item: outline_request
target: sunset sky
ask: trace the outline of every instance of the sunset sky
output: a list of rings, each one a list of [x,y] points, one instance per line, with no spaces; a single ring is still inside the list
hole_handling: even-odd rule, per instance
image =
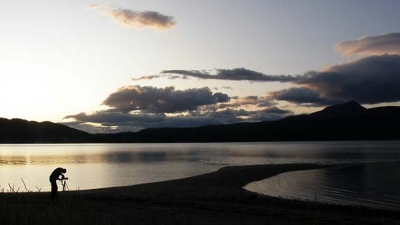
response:
[[[66,1],[36,0],[0,1],[0,72],[2,79],[0,84],[1,104],[0,117],[61,123],[90,132],[105,132],[134,131],[151,127],[179,127],[275,120],[289,115],[313,112],[329,105],[355,100],[366,107],[386,105],[400,105],[400,0],[325,1],[309,0],[300,1],[288,0],[141,0],[97,1],[75,0]]]

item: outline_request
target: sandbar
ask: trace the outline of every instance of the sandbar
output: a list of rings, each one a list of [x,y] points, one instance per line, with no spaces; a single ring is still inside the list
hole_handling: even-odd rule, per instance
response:
[[[264,224],[391,224],[400,224],[400,212],[393,210],[375,209],[358,206],[347,206],[333,205],[316,202],[293,200],[265,196],[247,191],[242,187],[249,183],[268,178],[284,172],[323,168],[327,165],[303,164],[284,164],[282,165],[264,165],[224,167],[215,172],[182,179],[129,186],[88,190],[61,192],[59,201],[51,202],[49,193],[0,193],[0,224]]]

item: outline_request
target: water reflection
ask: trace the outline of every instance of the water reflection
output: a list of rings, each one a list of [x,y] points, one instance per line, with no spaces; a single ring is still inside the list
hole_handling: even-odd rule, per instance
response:
[[[224,166],[239,165],[268,164],[297,163],[312,163],[327,164],[331,163],[378,162],[400,162],[400,142],[314,142],[248,143],[218,143],[154,144],[99,144],[15,145],[0,145],[0,186],[7,186],[7,183],[21,183],[21,177],[33,185],[48,187],[48,176],[54,168],[61,166],[68,169],[69,185],[71,189],[78,187],[82,189],[126,185],[186,177],[214,171]],[[359,173],[354,176],[368,176]],[[329,171],[324,176],[330,176]]]
[[[87,146],[87,148],[80,148],[79,152],[74,149],[69,149],[72,151],[58,151],[58,146],[43,146],[44,149],[48,148],[55,149],[52,152],[44,150],[36,152],[29,149],[29,146],[25,146],[26,149],[21,148],[13,154],[9,152],[2,152],[0,147],[0,165],[38,165],[61,164],[68,164],[103,163],[123,163],[146,162],[161,162],[167,160],[178,160],[199,161],[198,157],[205,154],[200,154],[201,150],[187,150],[181,147],[173,150],[161,150],[157,149],[153,150],[145,148],[143,149],[133,147],[129,150],[123,149],[116,149],[93,151],[98,146]]]
[[[200,144],[132,144],[110,145],[111,144],[97,145],[0,145],[0,165],[33,165],[102,163],[123,163],[146,162],[162,162],[167,160],[178,161],[200,161],[212,164],[231,165],[251,164],[264,163],[293,163],[297,162],[320,163],[351,162],[388,161],[400,161],[400,142],[364,142],[304,142],[302,143],[248,143]]]

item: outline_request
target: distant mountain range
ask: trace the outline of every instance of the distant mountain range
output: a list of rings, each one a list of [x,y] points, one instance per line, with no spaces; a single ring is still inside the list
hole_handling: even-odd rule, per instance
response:
[[[312,114],[292,116],[276,121],[249,123],[243,123],[185,128],[156,128],[146,129],[136,132],[128,132],[109,134],[91,134],[62,125],[49,122],[31,122],[19,119],[6,120],[0,118],[0,143],[85,143],[94,142],[98,143],[159,142],[244,142],[267,141],[317,141],[340,140],[400,140],[400,107],[389,106],[366,109],[356,102],[352,101],[342,104],[334,105]]]

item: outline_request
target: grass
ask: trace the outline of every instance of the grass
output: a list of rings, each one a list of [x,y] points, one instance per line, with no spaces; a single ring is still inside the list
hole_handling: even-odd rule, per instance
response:
[[[2,187],[0,184],[0,193],[13,193],[15,194],[19,192],[20,191],[20,187],[17,188],[14,184],[10,185],[12,184],[8,183],[8,188]],[[24,186],[25,190],[25,192],[32,192],[32,190],[28,189],[26,184],[24,180],[23,179],[22,177],[21,180]],[[38,190],[40,192],[42,188],[40,187],[39,189],[36,185],[36,187]]]
[[[115,224],[112,215],[108,214],[104,214],[88,202],[81,196],[79,192],[75,191],[68,193],[59,193],[60,199],[53,202],[51,199],[50,193],[32,193],[30,192],[18,193],[11,185],[9,191],[0,193],[0,224],[27,225],[35,224],[46,225],[52,225],[56,224],[65,225],[70,225],[74,224],[79,225],[102,224]]]
[[[100,215],[100,212],[96,210],[96,208],[89,205],[81,195],[79,191],[68,192],[59,192],[60,200],[52,202],[50,193],[41,193],[42,187],[35,186],[37,193],[33,193],[33,191],[27,187],[25,181],[21,178],[22,184],[23,182],[24,192],[20,187],[16,187],[14,184],[8,184],[8,187],[0,187],[0,224],[31,225],[31,224],[50,225],[58,224],[63,225],[70,225],[74,224],[79,225],[102,224],[114,224],[112,217],[105,215]]]
[[[258,211],[247,210],[245,199],[249,199],[257,204],[263,204],[263,198],[256,194],[248,193],[248,196],[225,196],[225,193],[219,191],[210,193],[206,192],[204,196],[200,196],[194,195],[193,198],[180,207],[180,199],[176,203],[172,202],[153,203],[136,201],[132,199],[114,199],[110,201],[105,199],[89,198],[86,194],[81,191],[68,191],[59,193],[60,197],[59,201],[52,202],[50,193],[41,192],[32,193],[28,187],[22,192],[16,192],[15,187],[11,185],[7,191],[0,194],[0,224],[27,225],[35,224],[46,225],[103,225],[126,224],[210,224],[291,224],[289,223],[282,223],[282,219],[277,217],[277,213],[273,212],[268,220],[258,219],[262,212]],[[312,220],[312,224],[319,224],[319,216],[318,215]],[[316,208],[315,204],[312,208],[313,212]]]

